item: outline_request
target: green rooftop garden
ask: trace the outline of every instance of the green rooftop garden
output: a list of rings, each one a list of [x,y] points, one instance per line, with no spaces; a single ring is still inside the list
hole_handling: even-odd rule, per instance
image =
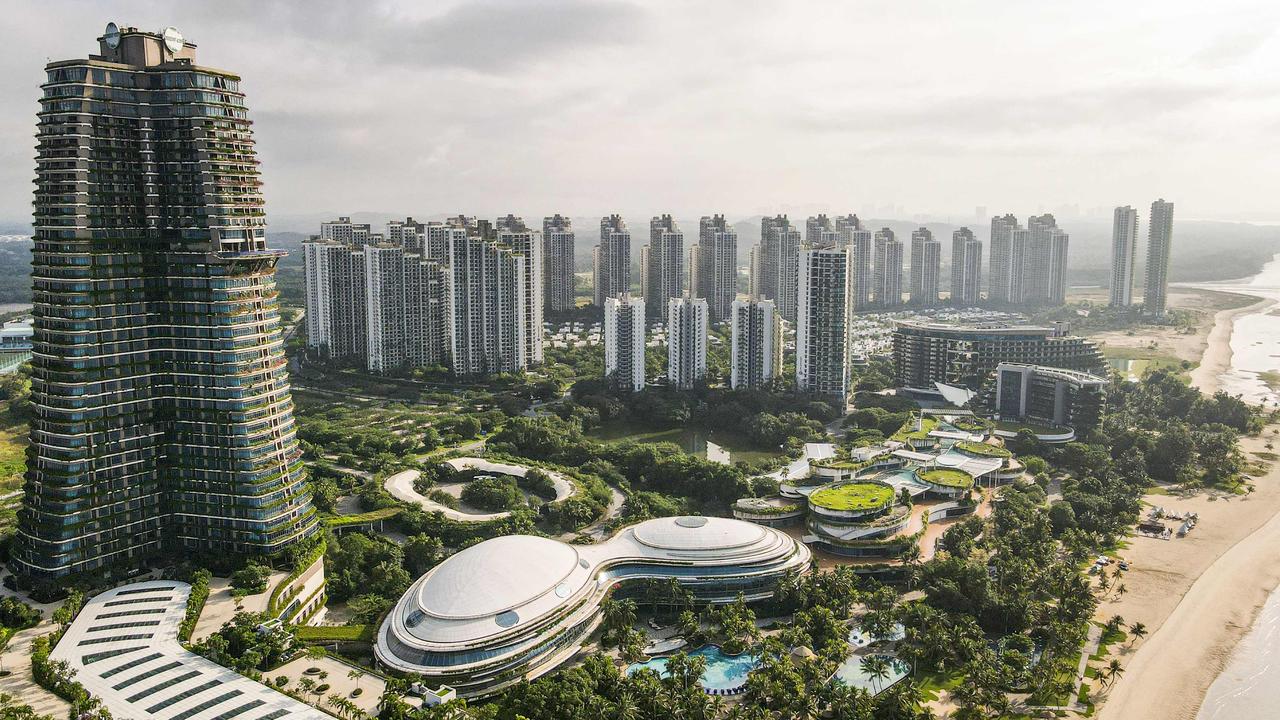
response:
[[[898,431],[893,435],[891,439],[896,441],[903,442],[914,439],[921,440],[927,438],[929,433],[937,429],[939,421],[932,417],[924,417],[920,422],[920,429],[916,430],[916,421],[914,417],[910,419],[900,427]]]
[[[839,511],[853,511],[877,509],[891,504],[894,494],[892,487],[877,483],[856,482],[829,486],[819,489],[809,496],[810,504],[827,509]]]
[[[937,468],[918,472],[921,480],[934,485],[959,489],[968,489],[973,486],[974,480],[970,475],[962,471],[950,468]]]
[[[1050,425],[1021,420],[1007,421],[1001,421],[996,422],[996,427],[1000,430],[1012,432],[1017,432],[1023,429],[1027,429],[1037,435],[1054,435],[1066,432],[1069,428],[1061,427],[1055,427]]]
[[[964,452],[985,457],[1000,458],[1007,458],[1012,457],[1012,453],[1005,448],[986,443],[978,442],[962,441],[955,444],[955,448]]]

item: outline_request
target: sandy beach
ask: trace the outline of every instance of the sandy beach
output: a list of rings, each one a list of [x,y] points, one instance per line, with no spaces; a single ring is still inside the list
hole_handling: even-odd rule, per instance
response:
[[[1264,603],[1280,582],[1280,555],[1274,551],[1280,544],[1280,464],[1274,464],[1255,481],[1255,491],[1245,497],[1206,492],[1193,496],[1149,495],[1146,502],[1177,511],[1196,511],[1202,520],[1189,536],[1168,541],[1135,536],[1122,554],[1134,566],[1123,580],[1128,593],[1105,600],[1099,608],[1098,619],[1121,615],[1127,623],[1142,622],[1150,633],[1145,639],[1111,649],[1126,668],[1120,680],[1096,698],[1103,705],[1098,716],[1104,720],[1194,720],[1210,685],[1223,670],[1239,640],[1247,633]],[[1275,302],[1265,299],[1247,306],[1217,311],[1199,366],[1191,373],[1192,384],[1206,394],[1217,391],[1220,377],[1232,367],[1231,337],[1234,320],[1247,313],[1263,312]],[[1255,461],[1273,434],[1274,425],[1257,437],[1243,438],[1241,448]]]
[[[1216,313],[1213,326],[1208,335],[1206,344],[1199,364],[1191,373],[1191,384],[1205,394],[1212,394],[1218,390],[1220,377],[1230,369],[1232,357],[1231,341],[1233,325],[1236,318],[1245,314],[1265,311],[1276,303],[1268,299],[1262,299],[1257,302],[1244,307],[1222,310]]]

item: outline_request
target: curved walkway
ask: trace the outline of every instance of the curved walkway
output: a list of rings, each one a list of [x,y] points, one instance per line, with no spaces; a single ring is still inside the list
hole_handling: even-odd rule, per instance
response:
[[[491,513],[467,513],[435,502],[424,496],[413,487],[420,474],[419,470],[405,470],[388,477],[383,486],[396,499],[415,504],[430,512],[440,512],[449,519],[464,522],[481,522],[504,518],[510,515],[510,511]],[[495,462],[479,458],[465,457],[450,459],[445,462],[456,470],[471,470],[508,475],[523,478],[531,469],[524,466]],[[573,494],[574,484],[560,472],[543,470],[552,480],[556,493],[554,501],[564,501]]]

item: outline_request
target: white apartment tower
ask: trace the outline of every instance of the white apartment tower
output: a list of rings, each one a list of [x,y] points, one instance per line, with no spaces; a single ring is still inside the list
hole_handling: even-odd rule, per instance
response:
[[[794,322],[796,315],[796,288],[799,264],[799,255],[802,242],[801,232],[793,227],[786,215],[779,215],[773,218],[763,217],[761,223],[761,241],[753,253],[752,274],[752,294],[754,298],[772,300],[778,313],[789,322]]]
[[[847,333],[850,317],[850,289],[852,272],[849,252],[833,247],[823,248],[807,248],[801,253],[798,277],[798,307],[796,327],[796,382],[798,391],[840,398],[847,398],[850,376],[849,347]]]
[[[669,298],[668,303],[667,324],[666,329],[668,345],[668,382],[671,387],[692,390],[705,380],[707,369],[707,353],[709,306],[705,298]]]
[[[604,346],[605,354],[604,369],[606,383],[616,390],[627,392],[639,392],[645,388],[645,302],[643,298],[631,296],[625,293],[617,297],[612,297],[604,299]]]
[[[1028,232],[1022,228],[1015,215],[1008,214],[992,218],[991,222],[988,299],[992,302],[1007,304],[1020,304],[1023,299],[1023,280],[1028,239]]]
[[[365,357],[367,351],[366,284],[363,246],[358,248],[339,242],[314,237],[303,243],[306,293],[306,317],[309,347],[330,358]],[[362,243],[369,241],[365,234],[360,239]]]
[[[406,256],[403,248],[383,241],[382,236],[374,235],[364,249],[365,273],[365,313],[367,320],[366,351],[366,368],[373,372],[384,372],[402,366],[406,359],[406,333],[405,312],[407,305],[405,275]]]
[[[732,304],[737,296],[737,231],[727,224],[723,215],[700,218],[696,294],[708,301],[711,322],[719,322],[729,318]]]
[[[874,252],[874,238],[873,233],[858,226],[845,225],[839,230],[840,244],[849,252],[850,272],[851,310],[860,311],[870,309],[872,305],[874,282],[873,260]]]
[[[1111,273],[1109,304],[1113,307],[1129,307],[1132,303],[1132,291],[1138,232],[1138,212],[1130,206],[1122,206],[1114,209]]]
[[[650,223],[650,240],[648,245],[646,266],[647,286],[644,291],[648,315],[659,317],[666,312],[668,300],[682,297],[684,293],[685,263],[684,237],[671,215],[654,216]]]
[[[563,216],[557,214],[543,219],[542,249],[543,265],[544,311],[561,312],[574,308],[574,256],[575,236],[571,221]]]
[[[1161,198],[1151,204],[1149,225],[1144,302],[1144,312],[1161,317],[1166,313],[1168,277],[1172,244],[1174,204]]]
[[[341,216],[337,221],[322,222],[319,239],[336,242],[358,249],[368,243],[371,235],[371,226],[367,224],[353,224],[349,217]]]
[[[544,329],[543,324],[543,244],[541,233],[528,227],[521,218],[509,214],[496,222],[496,233],[499,244],[510,247],[524,266],[520,279],[524,284],[523,295],[530,300],[521,309],[523,353],[528,364],[540,364],[543,360]]]
[[[508,244],[460,228],[451,236],[448,303],[448,324],[454,373],[458,376],[478,376],[523,370],[531,364],[525,332],[529,303],[538,304],[535,296],[530,297],[527,275],[529,264],[524,256]]]
[[[732,389],[763,387],[772,381],[780,367],[781,334],[778,315],[773,300],[756,300],[748,301],[736,300],[731,307],[731,371],[730,384]]]
[[[607,298],[616,297],[630,292],[631,278],[631,264],[630,257],[631,235],[621,216],[616,214],[601,218],[599,241],[594,250],[593,281],[594,304],[602,306]]]
[[[1030,217],[1027,224],[1029,234],[1023,277],[1022,298],[1024,302],[1039,303],[1064,304],[1066,292],[1066,270],[1069,236],[1057,226],[1055,217],[1051,214]]]
[[[959,307],[970,307],[976,305],[980,300],[982,244],[968,227],[962,227],[953,232],[951,276],[951,305]]]
[[[931,231],[925,227],[920,227],[912,233],[911,239],[910,282],[909,292],[911,305],[929,308],[938,304],[940,289],[941,242],[935,239]]]
[[[892,229],[886,227],[876,232],[874,238],[875,255],[874,262],[874,301],[880,308],[894,308],[902,305],[902,282],[904,247],[902,242],[897,239]]]

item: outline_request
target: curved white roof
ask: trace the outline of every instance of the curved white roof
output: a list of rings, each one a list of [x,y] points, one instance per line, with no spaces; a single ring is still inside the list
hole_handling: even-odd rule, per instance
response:
[[[420,585],[419,607],[431,615],[445,619],[465,619],[497,614],[522,605],[552,590],[578,567],[578,553],[573,546],[550,539],[532,536],[516,535],[495,538],[475,545],[452,556],[428,573],[427,580]]]
[[[657,549],[687,551],[711,551],[743,547],[760,541],[768,531],[762,526],[729,519],[695,516],[660,518],[643,522],[631,529],[632,534],[642,544]]]

